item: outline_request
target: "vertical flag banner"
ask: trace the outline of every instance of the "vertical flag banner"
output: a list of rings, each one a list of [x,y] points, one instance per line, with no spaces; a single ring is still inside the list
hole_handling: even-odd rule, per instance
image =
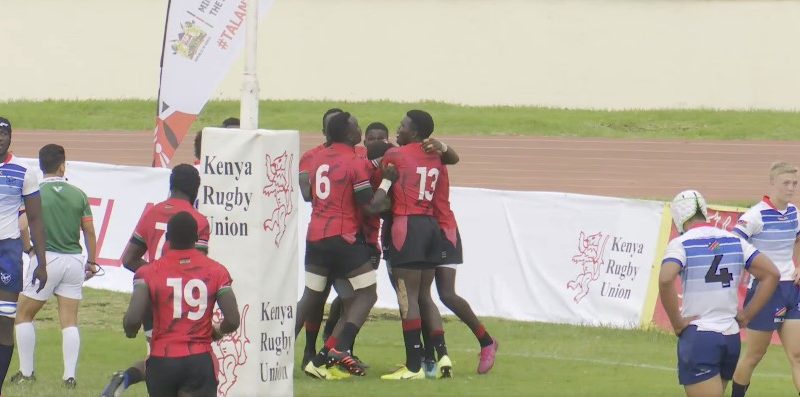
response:
[[[299,135],[297,131],[250,131],[234,129],[204,128],[201,161],[203,183],[198,196],[200,211],[208,217],[211,229],[209,256],[227,267],[233,279],[233,289],[236,294],[241,315],[241,328],[212,345],[218,366],[218,397],[291,396],[293,392],[294,329],[298,271],[298,185]]]
[[[158,97],[156,126],[154,136],[153,167],[167,167],[178,146],[187,134],[190,127],[206,103],[225,76],[244,46],[246,12],[248,0],[182,0],[169,2],[161,62],[161,78]],[[259,13],[262,17],[272,4],[273,0],[259,0]]]

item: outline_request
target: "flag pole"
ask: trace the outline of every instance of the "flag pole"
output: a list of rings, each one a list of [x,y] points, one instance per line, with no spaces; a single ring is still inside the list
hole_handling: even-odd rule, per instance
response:
[[[260,0],[247,0],[245,48],[245,64],[242,85],[242,94],[240,106],[241,129],[252,130],[258,129],[259,107],[259,86],[256,74],[257,58],[257,35],[258,13],[258,4]]]

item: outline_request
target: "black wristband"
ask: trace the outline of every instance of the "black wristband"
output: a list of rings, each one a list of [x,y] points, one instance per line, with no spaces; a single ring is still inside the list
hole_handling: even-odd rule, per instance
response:
[[[26,249],[25,254],[29,254],[34,250],[34,246],[31,246],[27,251]]]

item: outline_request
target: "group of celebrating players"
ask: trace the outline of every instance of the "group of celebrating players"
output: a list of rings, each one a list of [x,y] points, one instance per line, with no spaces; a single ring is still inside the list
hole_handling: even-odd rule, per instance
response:
[[[772,192],[740,217],[732,232],[724,231],[707,222],[707,204],[699,192],[691,190],[679,193],[672,202],[671,209],[675,225],[681,234],[669,243],[661,267],[659,278],[661,300],[678,339],[677,353],[679,382],[689,397],[723,397],[728,382],[733,380],[731,397],[744,397],[750,385],[752,374],[766,352],[774,332],[778,333],[790,364],[795,388],[800,393],[800,271],[800,226],[796,207],[791,203],[798,184],[798,168],[790,164],[778,161],[771,168],[769,177]],[[738,305],[738,286],[746,271],[752,276],[742,310]],[[740,328],[746,328],[747,348],[740,358]],[[682,307],[674,284],[679,274],[682,280]]]
[[[441,316],[430,295],[434,280],[441,299],[474,333],[481,348],[477,372],[484,375],[493,367],[498,344],[488,333],[465,300],[455,293],[456,266],[462,262],[461,240],[449,200],[449,183],[447,166],[458,162],[458,154],[444,143],[431,138],[434,128],[433,118],[425,111],[411,110],[403,117],[397,131],[396,146],[390,143],[388,129],[381,123],[372,123],[367,127],[364,146],[357,146],[362,140],[362,131],[355,116],[340,109],[330,109],[323,116],[324,143],[308,151],[301,157],[299,183],[304,200],[312,202],[312,213],[307,235],[305,262],[305,289],[297,307],[296,336],[305,327],[306,345],[301,366],[308,376],[329,380],[365,375],[368,366],[353,353],[354,341],[376,300],[376,271],[383,256],[398,300],[406,355],[405,365],[381,378],[388,380],[418,379],[452,377],[452,363],[447,353]],[[323,347],[317,352],[316,342],[322,322],[324,305],[332,286],[338,292],[325,327]]]

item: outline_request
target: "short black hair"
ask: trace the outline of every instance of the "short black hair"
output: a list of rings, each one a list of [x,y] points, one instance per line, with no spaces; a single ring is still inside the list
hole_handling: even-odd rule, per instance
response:
[[[335,113],[340,113],[344,112],[342,109],[338,108],[331,108],[326,111],[323,116],[322,121],[322,131],[326,131],[325,121],[328,116]]]
[[[172,171],[170,177],[170,190],[180,192],[188,196],[192,204],[197,197],[200,181],[199,171],[194,166],[187,164],[178,164]]]
[[[199,130],[196,134],[195,138],[194,139],[194,155],[196,159],[200,159],[201,150],[202,138],[202,130]]]
[[[384,141],[380,140],[371,143],[366,146],[367,150],[367,158],[370,160],[374,160],[378,158],[383,157],[386,151],[391,148],[396,147],[395,145],[389,142]]]
[[[223,129],[224,128],[232,128],[239,127],[240,125],[240,119],[234,117],[230,117],[230,118],[225,119],[222,124]]]
[[[340,142],[338,143],[348,142],[348,128],[351,115],[349,112],[343,112],[332,116],[328,123],[327,134],[328,137],[331,142]]]
[[[412,122],[412,128],[419,133],[418,136],[424,139],[430,137],[434,129],[434,123],[432,118],[430,114],[424,111],[420,110],[411,110],[407,112],[406,116],[410,118]]]
[[[190,213],[182,210],[170,218],[167,225],[166,238],[169,243],[171,249],[189,249],[194,248],[195,244],[198,239],[198,226],[196,221]]]
[[[386,125],[380,122],[374,122],[370,124],[369,124],[365,130],[363,131],[369,131],[375,129],[385,131],[386,131],[388,135],[388,129]]]
[[[65,162],[65,151],[62,146],[55,144],[47,144],[40,149],[39,154],[39,166],[43,173],[55,173],[61,165]]]

